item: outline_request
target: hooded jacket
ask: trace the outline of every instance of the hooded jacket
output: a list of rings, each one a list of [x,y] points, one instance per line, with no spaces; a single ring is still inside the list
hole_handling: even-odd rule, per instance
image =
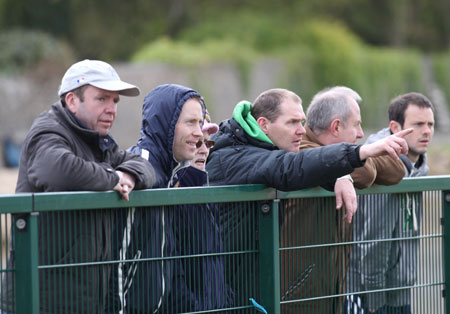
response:
[[[360,291],[410,286],[415,284],[417,276],[417,260],[419,244],[418,238],[405,241],[385,241],[353,245],[351,253],[349,273],[347,277],[348,291],[356,293]],[[379,239],[402,238],[417,236],[419,232],[422,213],[422,193],[407,193],[400,194],[363,195],[359,199],[360,207],[355,215],[354,228],[354,241],[367,241]],[[364,296],[364,303],[367,308],[376,309],[384,305],[395,306],[401,306],[411,304],[409,288],[400,290],[368,294]],[[405,177],[427,176],[429,169],[426,163],[426,154],[422,154],[414,166],[406,155],[399,156],[406,168]],[[372,143],[391,134],[390,129],[386,128],[368,137],[367,143]]]
[[[336,144],[296,153],[284,151],[275,146],[259,127],[250,113],[251,104],[247,102],[241,102],[236,107],[233,113],[233,118],[222,122],[218,132],[212,137],[216,142],[210,153],[206,167],[210,177],[210,184],[215,185],[254,184],[263,184],[284,191],[292,191],[321,185],[329,189],[333,187],[336,178],[352,172],[354,168],[364,165],[359,156],[359,146],[346,143]]]
[[[182,205],[177,208],[177,214],[174,219],[177,252],[181,255],[195,255],[223,253],[223,241],[220,233],[218,221],[218,208],[216,204],[200,204],[196,205]],[[226,308],[234,306],[234,293],[225,281],[224,264],[225,257],[214,255],[191,259],[185,265],[185,271],[189,270],[189,279],[185,281],[189,291],[193,291],[197,306],[196,311],[201,311]],[[203,186],[207,185],[208,179],[208,172],[189,166],[180,178],[179,187],[188,187]]]
[[[98,132],[83,127],[76,117],[62,106],[61,102],[57,102],[47,111],[37,117],[28,134],[23,146],[16,192],[91,191],[101,191],[112,190],[120,179],[114,170],[120,170],[133,175],[136,181],[135,189],[150,188],[156,179],[152,166],[138,156],[119,150],[118,146],[110,136],[101,137]],[[97,262],[111,259],[111,211],[98,211],[76,212],[42,212],[39,216],[39,265],[49,265],[83,262]],[[56,270],[44,270],[40,272],[40,313],[97,312],[102,311],[106,288],[106,281],[110,268],[106,266],[88,272],[68,268],[66,271]],[[11,304],[13,288],[10,279],[8,288],[2,289],[8,301],[2,300],[2,309],[6,311]],[[10,257],[10,264],[14,261],[13,250]]]
[[[175,207],[147,208],[131,209],[126,219],[127,223],[123,226],[123,242],[120,248],[120,258],[137,260],[133,263],[118,265],[118,294],[121,303],[120,308],[132,313],[153,313],[161,310],[169,312],[182,311],[187,309],[198,308],[198,302],[184,281],[184,270],[179,259],[144,261],[138,259],[158,258],[178,255],[175,239],[174,221],[177,212]],[[130,151],[143,157],[149,161],[155,170],[157,177],[154,187],[161,188],[169,188],[179,184],[179,180],[185,172],[190,162],[179,163],[173,156],[173,148],[175,128],[183,106],[186,101],[194,97],[200,99],[204,112],[205,108],[202,98],[196,91],[183,86],[172,84],[157,86],[145,97],[143,106],[142,117],[141,137],[135,146],[131,147]]]

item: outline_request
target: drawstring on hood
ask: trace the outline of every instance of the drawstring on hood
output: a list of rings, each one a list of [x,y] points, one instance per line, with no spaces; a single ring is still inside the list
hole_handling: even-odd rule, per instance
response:
[[[265,133],[261,129],[255,118],[251,114],[250,112],[252,104],[248,101],[240,101],[236,106],[233,112],[233,117],[236,122],[241,126],[248,135],[254,138],[268,143],[273,144],[273,143]]]
[[[189,166],[189,162],[180,163],[173,157],[173,149],[175,130],[183,105],[191,98],[198,98],[202,106],[203,118],[205,114],[205,104],[199,93],[192,89],[177,84],[167,84],[156,87],[144,99],[142,114],[141,136],[136,145],[128,149],[135,154],[140,155],[151,163],[157,175],[157,180],[153,188],[167,188],[177,184],[178,179],[177,175],[183,169]],[[124,273],[122,269],[118,271],[119,283],[135,281],[134,285],[127,287],[131,291],[125,291],[123,295],[127,295],[133,301],[130,302],[140,312],[155,313],[159,311],[166,297],[173,292],[173,276],[174,262],[162,259],[159,263],[152,264],[138,263],[136,268],[129,274]],[[171,213],[166,213],[165,207],[151,209],[151,215],[144,214],[146,209],[135,212],[130,210],[126,219],[132,223],[127,224],[123,235],[129,235],[132,240],[133,224],[136,219],[139,228],[147,228],[151,226],[160,226],[159,230],[146,231],[147,238],[138,240],[133,243],[125,243],[122,251],[126,253],[132,246],[139,254],[133,258],[161,257],[170,256],[174,246],[174,233],[172,229],[173,217]],[[156,290],[149,291],[148,283],[150,274],[157,274],[151,280],[156,283]],[[122,307],[126,305],[126,300],[122,300]],[[129,312],[135,312],[132,307]],[[120,278],[126,275],[128,278]],[[151,291],[152,296],[148,297]]]

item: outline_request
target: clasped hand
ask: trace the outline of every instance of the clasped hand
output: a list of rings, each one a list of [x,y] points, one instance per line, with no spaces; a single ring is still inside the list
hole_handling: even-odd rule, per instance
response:
[[[119,171],[117,169],[116,173],[119,177],[119,181],[113,189],[114,190],[119,192],[124,200],[129,201],[129,194],[133,189],[135,185],[135,180],[133,176],[125,172]]]

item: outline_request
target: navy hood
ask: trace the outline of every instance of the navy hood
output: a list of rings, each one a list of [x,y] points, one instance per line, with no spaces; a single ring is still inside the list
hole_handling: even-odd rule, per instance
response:
[[[142,149],[148,150],[149,154],[148,159],[154,168],[158,178],[153,187],[158,188],[167,187],[170,178],[173,170],[178,164],[173,155],[173,147],[175,127],[183,106],[185,102],[191,98],[199,98],[203,108],[203,116],[205,113],[205,105],[202,97],[198,92],[190,88],[184,86],[173,84],[167,84],[158,86],[154,89],[145,97],[142,112],[142,124],[140,133],[141,137],[135,146],[132,146],[129,150],[135,154],[141,155]]]

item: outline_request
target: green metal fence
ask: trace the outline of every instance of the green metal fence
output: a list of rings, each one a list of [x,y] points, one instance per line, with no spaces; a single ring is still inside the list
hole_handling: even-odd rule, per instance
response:
[[[377,186],[358,192],[360,208],[351,225],[343,222],[342,211],[335,211],[334,194],[318,188],[294,192],[282,192],[259,185],[148,190],[132,192],[129,203],[121,200],[116,192],[85,192],[29,194],[0,196],[2,247],[0,306],[3,311],[14,313],[202,313],[255,313],[256,309],[248,299],[253,298],[270,313],[343,313],[350,298],[382,300],[386,296],[399,291],[410,298],[412,313],[450,313],[445,303],[445,287],[450,281],[450,271],[445,269],[450,249],[449,232],[444,217],[450,210],[450,176],[406,179],[396,186],[386,187]],[[411,280],[404,285],[386,284],[382,287],[366,284],[373,278],[382,278],[370,258],[361,258],[371,247],[386,244],[390,251],[405,250],[403,267]],[[364,232],[392,222],[387,210],[404,213],[414,199],[417,222],[403,215],[401,227],[412,232],[400,236],[367,236]],[[362,284],[354,278],[364,278]],[[411,224],[404,227],[404,220]],[[373,252],[382,252],[377,247]]]

